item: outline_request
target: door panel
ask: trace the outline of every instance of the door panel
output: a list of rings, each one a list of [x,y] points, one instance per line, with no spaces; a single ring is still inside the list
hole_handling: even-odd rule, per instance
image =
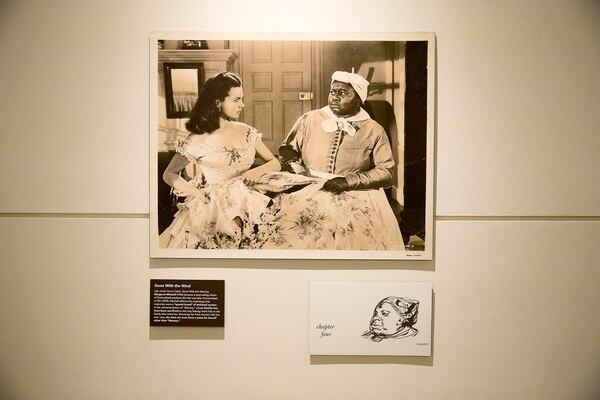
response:
[[[287,134],[299,116],[303,114],[303,102],[295,101],[282,101],[282,107],[283,111],[282,114],[281,123],[283,127],[283,131]]]
[[[312,72],[311,42],[303,42],[243,41],[241,50],[242,74],[246,107],[244,113],[244,122],[257,128],[263,135],[263,141],[274,154],[295,121],[304,113],[312,109],[312,100],[299,100],[299,92],[310,92],[312,88],[311,76]]]
[[[268,142],[273,141],[273,109],[274,109],[272,101],[255,101],[249,106],[252,110],[252,114],[259,117],[254,119],[255,121],[253,125],[257,130],[263,134],[263,141]]]

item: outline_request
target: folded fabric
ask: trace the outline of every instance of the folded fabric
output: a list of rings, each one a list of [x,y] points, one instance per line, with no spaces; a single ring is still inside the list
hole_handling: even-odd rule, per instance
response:
[[[268,173],[262,176],[259,182],[253,186],[253,189],[263,192],[273,192],[277,193],[285,191],[293,187],[300,186],[304,186],[315,183],[323,183],[323,179],[318,177],[295,174],[284,172],[271,172],[273,173]]]

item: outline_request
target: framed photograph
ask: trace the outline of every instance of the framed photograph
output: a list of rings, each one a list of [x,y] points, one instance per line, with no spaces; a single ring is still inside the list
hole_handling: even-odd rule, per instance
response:
[[[187,118],[198,97],[198,94],[204,83],[204,70],[203,63],[182,62],[180,63],[163,63],[165,90],[166,114],[167,118]]]
[[[434,124],[435,108],[435,35],[431,33],[237,33],[161,32],[150,36],[150,256],[160,258],[399,259],[431,260],[433,252]]]
[[[432,286],[431,282],[391,282],[315,281],[310,283],[310,315],[309,332],[310,344],[309,349],[311,355],[384,355],[407,356],[431,356]]]

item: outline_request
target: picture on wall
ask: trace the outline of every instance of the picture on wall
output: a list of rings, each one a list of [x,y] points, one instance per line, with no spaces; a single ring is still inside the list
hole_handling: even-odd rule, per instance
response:
[[[309,331],[311,355],[382,355],[431,356],[432,286],[430,282],[389,282],[315,281],[310,283],[310,314]]]
[[[197,33],[155,33],[150,38],[151,115],[150,128],[150,257],[168,258],[432,259],[433,245],[433,194],[435,59],[435,36],[431,33],[339,34]]]
[[[166,112],[167,118],[187,118],[193,107],[198,97],[198,93],[203,85],[204,78],[203,63],[163,63],[163,69],[165,88],[165,94]]]

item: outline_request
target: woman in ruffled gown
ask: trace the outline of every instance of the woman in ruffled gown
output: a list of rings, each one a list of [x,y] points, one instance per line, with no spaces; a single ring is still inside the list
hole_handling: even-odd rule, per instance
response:
[[[260,133],[250,126],[232,120],[238,118],[243,108],[243,91],[240,78],[233,73],[223,72],[208,80],[201,90],[186,127],[190,133],[185,139],[178,142],[175,155],[163,174],[163,178],[179,196],[187,196],[171,224],[159,237],[160,248],[191,249],[223,249],[260,248],[269,234],[268,229],[273,226],[268,224],[270,198],[251,187],[260,181],[263,174],[280,170],[279,162],[262,142]],[[192,180],[186,181],[179,174],[189,163],[193,163],[198,173]],[[251,169],[256,153],[266,162],[260,166]]]

